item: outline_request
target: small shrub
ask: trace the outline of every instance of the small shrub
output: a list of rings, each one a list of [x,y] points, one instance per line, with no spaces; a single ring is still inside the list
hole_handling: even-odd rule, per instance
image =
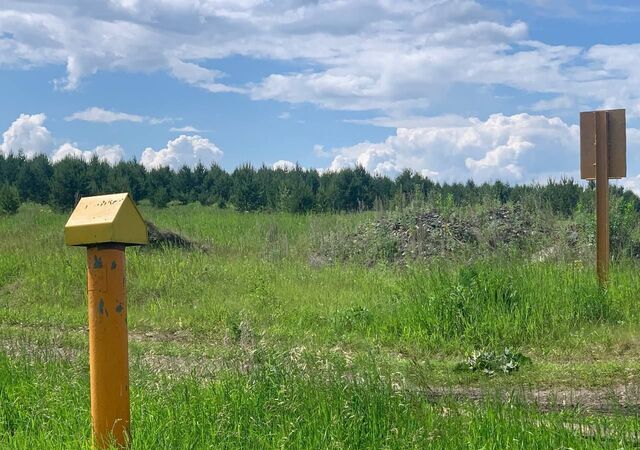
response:
[[[0,213],[9,214],[16,214],[20,206],[20,198],[17,189],[13,186],[7,185],[3,185],[0,189]]]
[[[475,351],[468,357],[466,361],[457,364],[455,370],[460,371],[481,372],[487,375],[492,376],[498,373],[508,374],[519,370],[521,366],[531,363],[531,359],[525,356],[521,353],[514,353],[509,348],[505,348],[503,352],[499,353],[485,350]]]

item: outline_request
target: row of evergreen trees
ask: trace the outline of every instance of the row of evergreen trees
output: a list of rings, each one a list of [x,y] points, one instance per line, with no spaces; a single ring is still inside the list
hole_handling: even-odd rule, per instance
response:
[[[486,199],[495,199],[503,203],[533,199],[548,206],[556,212],[567,216],[572,214],[579,202],[586,204],[592,201],[591,187],[585,188],[572,180],[550,181],[545,185],[508,185],[499,181],[489,184],[462,183],[440,184],[407,170],[395,179],[372,175],[360,167],[334,172],[320,172],[298,168],[291,170],[274,169],[264,166],[257,169],[246,163],[229,173],[215,164],[208,168],[200,165],[192,169],[186,166],[176,172],[166,168],[147,170],[135,161],[125,161],[113,166],[95,159],[88,162],[78,159],[68,158],[53,164],[44,154],[28,159],[21,155],[0,156],[0,185],[18,193],[20,200],[48,204],[59,210],[69,210],[81,196],[118,192],[129,192],[136,202],[147,198],[154,206],[163,207],[172,201],[183,203],[198,202],[207,205],[216,204],[223,207],[229,204],[241,211],[269,210],[301,213],[313,211],[352,211],[388,208],[399,205],[417,197],[436,199],[452,206],[476,204]],[[640,200],[630,192],[614,188],[614,192],[632,201],[636,210],[640,210]]]

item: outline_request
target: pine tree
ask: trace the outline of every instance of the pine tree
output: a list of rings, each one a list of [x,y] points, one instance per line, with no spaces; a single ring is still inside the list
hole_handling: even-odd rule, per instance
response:
[[[235,169],[232,175],[232,186],[231,199],[235,207],[241,211],[252,211],[257,210],[264,206],[264,196],[257,178],[256,170],[249,164],[245,164]]]
[[[22,199],[26,201],[31,201],[43,204],[47,203],[50,197],[49,186],[53,172],[53,168],[47,155],[38,155],[31,160],[25,161],[21,168],[16,180],[16,186]]]
[[[204,181],[204,187],[201,196],[201,202],[204,204],[211,204],[216,203],[219,207],[224,208],[230,199],[231,192],[233,183],[230,175],[217,165],[214,163],[205,176]]]
[[[87,175],[86,175],[88,183],[89,195],[101,195],[115,192],[109,190],[109,186],[108,181],[111,168],[106,162],[100,161],[95,154],[87,165]]]
[[[58,210],[67,210],[73,208],[79,199],[83,196],[89,195],[89,181],[87,178],[87,165],[83,160],[72,158],[65,158],[54,165],[50,188],[51,200],[51,205]]]
[[[147,189],[150,200],[153,206],[162,208],[166,206],[168,202],[175,198],[172,191],[172,187],[174,184],[175,173],[171,171],[168,167],[163,167],[158,169],[153,169],[148,175],[147,179],[148,183],[148,187]]]
[[[189,203],[196,200],[194,178],[191,169],[187,166],[183,166],[173,178],[174,181],[173,186],[176,200],[184,204]]]
[[[18,210],[20,206],[20,198],[17,189],[13,186],[7,184],[3,184],[0,188],[0,214],[15,214]]]

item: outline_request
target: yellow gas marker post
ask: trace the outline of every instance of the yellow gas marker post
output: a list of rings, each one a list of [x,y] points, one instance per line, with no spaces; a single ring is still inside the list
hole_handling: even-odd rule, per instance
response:
[[[599,282],[602,287],[607,285],[610,260],[609,237],[609,179],[626,177],[626,113],[624,109],[583,112],[580,113],[581,165],[581,178],[596,181],[596,268]]]
[[[94,444],[98,449],[107,448],[111,442],[123,447],[128,446],[130,431],[130,414],[126,288],[125,283],[125,246],[148,244],[146,225],[129,194],[116,194],[82,198],[71,215],[65,227],[65,241],[66,245],[87,247],[87,268],[91,410]]]

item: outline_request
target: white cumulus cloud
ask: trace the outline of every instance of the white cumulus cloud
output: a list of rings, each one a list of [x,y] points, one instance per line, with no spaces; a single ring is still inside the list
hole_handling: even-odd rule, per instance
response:
[[[123,148],[119,145],[98,145],[93,151],[101,162],[102,161],[109,163],[111,165],[115,165],[124,159],[124,152]]]
[[[31,158],[36,155],[42,153],[47,153],[51,150],[53,143],[52,136],[44,124],[47,116],[43,113],[30,115],[28,114],[21,114],[9,127],[3,134],[3,141],[0,146],[0,150],[3,155],[7,156],[11,153],[23,152],[27,158]]]
[[[349,147],[337,148],[332,151],[334,157],[329,169],[334,170],[360,165],[372,173],[394,176],[408,168],[440,181],[463,181],[470,178],[479,181],[499,179],[511,182],[527,182],[561,174],[577,177],[577,168],[579,164],[579,126],[568,124],[558,118],[551,118],[539,115],[520,114],[509,116],[494,114],[483,120],[475,118],[448,120],[431,119],[433,125],[413,128],[398,128],[395,135],[388,137],[385,141],[376,143],[364,142]]]
[[[4,156],[21,151],[28,159],[40,154],[48,155],[54,163],[66,157],[80,158],[89,161],[96,155],[99,160],[114,165],[121,161],[124,157],[124,151],[120,145],[101,145],[91,150],[80,150],[76,144],[66,142],[56,148],[51,134],[44,124],[47,116],[43,113],[30,115],[26,114],[21,114],[9,127],[3,134],[3,141],[0,145],[0,151]]]
[[[107,163],[114,166],[124,159],[124,151],[120,145],[101,145],[92,150],[81,150],[74,144],[68,142],[63,144],[55,150],[51,156],[52,162],[57,162],[66,158],[72,158],[81,159],[87,162],[91,161],[95,157],[97,157],[99,161]]]
[[[296,163],[286,160],[278,160],[271,165],[274,170],[278,170],[291,171],[296,169],[297,165]]]
[[[212,142],[205,138],[198,135],[189,136],[185,135],[181,135],[175,139],[168,141],[167,146],[157,151],[150,147],[145,149],[140,160],[141,164],[149,170],[162,167],[168,167],[174,170],[178,170],[184,165],[192,167],[200,163],[206,166],[220,162],[223,152]]]
[[[91,159],[92,153],[89,151],[83,151],[81,150],[73,144],[68,142],[63,144],[55,150],[51,156],[51,161],[56,162],[68,158],[82,159],[86,161]]]

